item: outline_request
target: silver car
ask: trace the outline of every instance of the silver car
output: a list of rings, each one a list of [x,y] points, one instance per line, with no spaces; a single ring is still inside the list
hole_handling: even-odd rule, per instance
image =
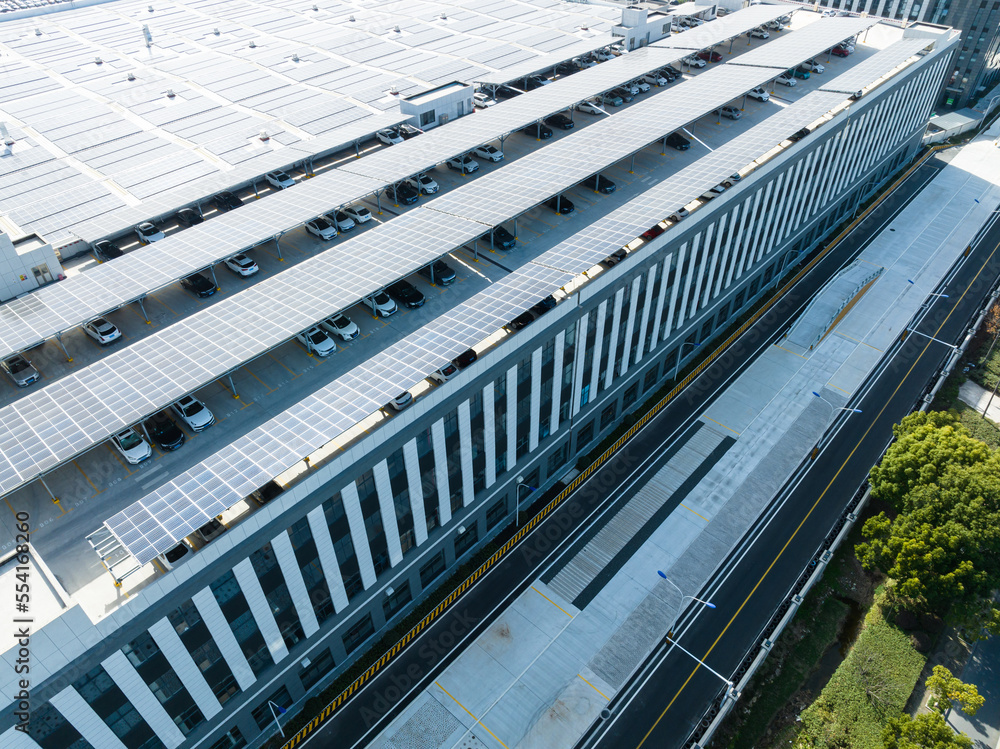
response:
[[[40,379],[40,374],[27,359],[20,355],[16,355],[3,361],[1,365],[4,371],[19,388],[26,387]]]

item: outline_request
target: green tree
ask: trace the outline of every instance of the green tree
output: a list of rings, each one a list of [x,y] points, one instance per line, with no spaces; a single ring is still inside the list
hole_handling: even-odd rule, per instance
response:
[[[965,713],[973,717],[986,700],[978,692],[976,685],[965,683],[953,675],[947,667],[940,665],[935,665],[932,674],[926,681],[925,686],[937,700],[935,709],[943,714],[948,710],[952,702],[958,702]]]
[[[956,734],[946,722],[940,712],[919,713],[915,719],[905,713],[890,722],[883,731],[883,741],[886,749],[971,749],[973,743],[965,734]]]

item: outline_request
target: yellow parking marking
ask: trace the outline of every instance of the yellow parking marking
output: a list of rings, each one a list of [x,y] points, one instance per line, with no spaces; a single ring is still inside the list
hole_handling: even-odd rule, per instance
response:
[[[571,618],[574,616],[568,612],[560,606],[550,598],[533,586],[532,585],[532,590],[533,590],[548,601],[554,606]]]
[[[152,299],[169,311],[172,314],[176,317],[180,316],[172,308],[165,303],[157,296],[152,294],[147,297]]]
[[[277,363],[292,375],[293,375],[293,379],[298,377],[299,375],[287,366],[281,361],[272,355],[273,354],[268,353],[267,356]]]
[[[708,524],[709,520],[699,513],[694,510],[683,503],[681,503],[680,507],[682,507],[703,520]]]
[[[736,431],[725,425],[708,416],[703,414],[702,417],[703,418],[714,423],[738,436],[742,433]]]
[[[437,686],[472,718],[477,723],[481,726],[505,749],[510,749],[495,734],[461,703],[452,695],[437,681],[434,681],[435,685]]]
[[[578,677],[591,687],[607,701],[610,701],[610,698],[606,695],[589,681],[584,677],[578,673]]]
[[[96,495],[100,493],[104,490],[98,488],[95,484],[84,471],[77,461],[73,459],[72,463],[78,470],[84,478],[94,491]]]
[[[130,476],[134,473],[128,466],[120,457],[110,443],[106,442],[105,445],[109,451],[112,455],[119,463],[125,470],[127,475]]]
[[[245,367],[244,371],[256,380],[265,388],[269,391],[266,395],[274,392],[274,388],[272,388],[266,383],[262,380],[253,372]]]

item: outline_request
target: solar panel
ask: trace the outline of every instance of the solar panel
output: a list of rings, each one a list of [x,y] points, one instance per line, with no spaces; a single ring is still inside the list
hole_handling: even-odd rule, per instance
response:
[[[750,30],[794,11],[794,6],[780,5],[753,5],[699,26],[689,29],[652,43],[653,47],[673,48],[691,50],[702,50],[717,45],[744,34]],[[687,15],[682,8],[675,11],[676,15]]]
[[[820,19],[801,29],[744,53],[731,62],[736,65],[751,65],[773,67],[785,70],[790,69],[844,41],[855,37],[880,21],[876,18],[837,17]]]
[[[934,44],[934,40],[923,38],[910,38],[901,40],[877,52],[822,86],[820,90],[848,93],[860,91],[869,86],[922,50]]]

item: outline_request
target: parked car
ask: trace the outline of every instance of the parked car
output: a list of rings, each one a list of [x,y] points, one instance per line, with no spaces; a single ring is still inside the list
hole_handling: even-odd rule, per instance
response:
[[[557,65],[554,71],[557,76],[567,76],[579,72],[580,68],[570,62],[565,62]]]
[[[225,259],[224,264],[230,271],[241,277],[248,277],[254,275],[259,272],[259,268],[256,262],[244,254],[241,253]]]
[[[690,141],[683,137],[677,131],[667,136],[666,140],[666,144],[676,150],[683,151],[690,149]]]
[[[395,185],[393,191],[394,196],[398,203],[408,205],[417,202],[419,195],[417,191],[405,182],[402,182]]]
[[[476,92],[473,96],[473,103],[474,107],[484,109],[494,106],[498,103],[487,94],[483,92]]]
[[[203,431],[217,422],[214,415],[203,402],[193,396],[189,395],[183,397],[172,404],[171,409],[185,424],[191,430],[196,433]]]
[[[357,223],[362,224],[372,220],[373,218],[368,208],[358,205],[352,205],[344,208],[343,212],[349,217]]]
[[[477,156],[491,162],[498,162],[503,160],[504,156],[503,152],[494,146],[487,144],[474,149],[472,153]]]
[[[166,552],[157,556],[157,559],[166,570],[169,571],[179,564],[188,559],[193,552],[191,547],[186,540],[182,540],[179,544]]]
[[[825,67],[820,63],[814,59],[809,59],[803,63],[800,67],[817,74],[821,74],[825,72]]]
[[[530,311],[537,317],[549,311],[555,307],[557,303],[555,298],[551,295],[544,298],[530,308]]]
[[[770,35],[766,29],[762,27],[758,27],[753,29],[747,34],[748,38],[769,39]]]
[[[769,93],[762,87],[757,87],[749,91],[747,95],[751,98],[757,100],[761,102],[765,102],[769,101]]]
[[[622,248],[613,253],[601,261],[608,269],[616,265],[625,259],[628,253],[624,248]]]
[[[554,128],[558,128],[564,130],[572,130],[575,126],[574,121],[565,115],[560,113],[556,113],[544,119],[544,123]]]
[[[510,99],[519,95],[523,92],[510,86],[502,85],[496,88],[494,92],[494,99]]]
[[[439,384],[443,384],[457,375],[459,371],[459,367],[454,363],[448,363],[439,369],[431,373],[430,378]]]
[[[175,218],[180,225],[187,227],[195,226],[203,222],[204,219],[198,211],[191,208],[183,208],[178,211]]]
[[[742,175],[738,173],[734,173],[724,180],[723,179],[722,185],[728,188],[731,187],[738,182],[742,180]]]
[[[263,175],[269,185],[276,189],[285,189],[293,186],[296,184],[293,178],[285,172],[279,170]]]
[[[644,80],[640,79],[635,81],[630,84],[636,93],[645,93],[651,91],[651,84]]]
[[[613,91],[609,91],[601,96],[601,99],[606,106],[612,106],[616,107],[621,106],[625,101]]]
[[[575,109],[585,113],[597,115],[606,113],[597,104],[592,101],[586,100],[575,105]]]
[[[597,61],[584,56],[573,58],[573,62],[580,70],[596,67]]]
[[[403,410],[414,402],[412,394],[408,391],[405,391],[391,400],[389,405],[396,411],[398,412]]]
[[[414,177],[407,179],[407,183],[416,190],[425,195],[433,194],[439,191],[439,186],[433,178],[425,174],[421,174]]]
[[[416,127],[406,123],[404,123],[397,126],[396,129],[399,135],[405,140],[407,140],[417,136],[423,133],[423,131]]]
[[[319,326],[315,326],[297,335],[296,338],[309,353],[313,353],[322,358],[329,356],[337,351],[337,346],[333,339],[323,330]]]
[[[97,242],[93,245],[95,255],[98,260],[105,261],[111,260],[120,257],[125,253],[115,244],[107,240],[102,240]]]
[[[552,129],[543,124],[539,121],[520,129],[520,132],[534,138],[545,140],[553,137],[553,133]]]
[[[725,185],[720,184],[711,188],[700,196],[702,200],[710,200],[724,193],[726,189]]]
[[[661,235],[666,230],[658,224],[643,232],[640,236],[644,241],[649,241]]]
[[[149,444],[132,428],[128,428],[114,434],[111,438],[112,444],[115,448],[129,464],[138,464],[152,456],[152,450]]]
[[[386,288],[386,291],[399,302],[408,308],[417,308],[423,306],[425,302],[425,297],[416,287],[404,280],[400,280]]]
[[[552,81],[540,75],[533,75],[526,78],[524,82],[524,90],[528,91],[543,87],[550,84]]]
[[[719,112],[721,116],[732,120],[739,120],[742,114],[738,108],[731,106],[724,106],[720,108]]]
[[[358,336],[360,331],[357,325],[344,314],[338,313],[326,319],[319,323],[319,327],[330,334],[338,336],[341,340],[346,341],[352,340]]]
[[[609,94],[621,99],[625,103],[633,101],[634,95],[631,91],[623,87],[619,87],[612,90]]]
[[[217,194],[214,198],[214,202],[216,209],[220,212],[226,212],[240,207],[244,204],[241,199],[233,193],[229,191],[224,191]]]
[[[810,132],[808,128],[802,128],[791,135],[788,139],[793,142],[796,142],[808,136]]]
[[[810,71],[806,70],[801,67],[797,67],[788,72],[792,74],[793,78],[808,79],[810,78]]]
[[[335,226],[339,232],[347,232],[353,230],[356,225],[354,219],[344,211],[339,210],[325,215],[324,218]]]
[[[86,323],[82,326],[84,333],[102,345],[107,345],[121,338],[121,332],[116,326],[108,321],[104,318],[98,317]]]
[[[368,296],[364,297],[362,301],[371,311],[376,317],[387,317],[394,314],[399,310],[396,304],[384,291],[380,291]]]
[[[498,248],[506,250],[512,249],[516,247],[516,237],[502,226],[496,226],[492,231],[491,243],[494,248]]]
[[[669,216],[669,220],[670,220],[676,223],[688,217],[690,213],[686,208],[682,207],[676,211]]]
[[[164,239],[165,235],[153,222],[142,222],[134,227],[134,231],[138,237],[141,244],[149,244]]]
[[[176,424],[166,411],[160,411],[145,421],[144,426],[151,440],[159,446],[163,451],[172,451],[178,449],[184,444],[186,437],[184,433]]]
[[[16,386],[20,388],[26,387],[40,379],[40,374],[24,356],[17,354],[3,361],[0,365],[9,378],[13,381]]]
[[[458,171],[468,174],[478,171],[480,165],[467,154],[448,159],[446,163],[449,168]]]
[[[456,365],[459,369],[463,369],[469,366],[477,360],[478,356],[476,351],[470,348],[453,359],[452,363]]]
[[[706,67],[707,63],[705,60],[701,59],[697,56],[692,55],[682,59],[681,62],[689,67],[702,68]]]
[[[829,50],[829,53],[835,56],[844,58],[849,57],[850,53],[844,46],[838,45]]]
[[[197,529],[196,533],[204,543],[209,543],[224,532],[227,528],[217,518],[213,518]]]
[[[454,270],[440,259],[433,263],[422,268],[418,272],[433,283],[444,286],[450,285],[455,281],[457,277]]]
[[[326,241],[332,240],[338,236],[338,232],[335,226],[325,219],[321,217],[306,222],[305,227],[307,232],[320,239]]]
[[[765,23],[765,28],[778,31],[783,30],[784,26],[779,19],[774,19]]]
[[[790,87],[794,87],[797,83],[793,76],[787,73],[782,73],[775,78],[775,83]]]
[[[668,79],[661,74],[656,72],[653,72],[645,75],[643,79],[646,85],[654,85],[660,87],[668,85]]]
[[[697,58],[710,63],[722,62],[723,58],[721,54],[712,50],[704,50],[697,53]]]
[[[376,138],[382,143],[386,145],[392,145],[402,143],[404,139],[396,127],[391,127],[376,132]]]
[[[534,321],[534,316],[529,312],[524,312],[508,322],[505,326],[509,331],[514,332],[524,328]]]
[[[547,200],[544,204],[559,214],[566,215],[573,213],[575,209],[574,204],[565,196],[556,196]]]
[[[179,281],[182,287],[200,298],[206,298],[215,294],[217,289],[214,283],[201,273],[195,273]]]
[[[597,175],[592,175],[583,181],[583,186],[596,191],[602,194],[610,194],[615,192],[616,188],[616,184],[609,178]]]

